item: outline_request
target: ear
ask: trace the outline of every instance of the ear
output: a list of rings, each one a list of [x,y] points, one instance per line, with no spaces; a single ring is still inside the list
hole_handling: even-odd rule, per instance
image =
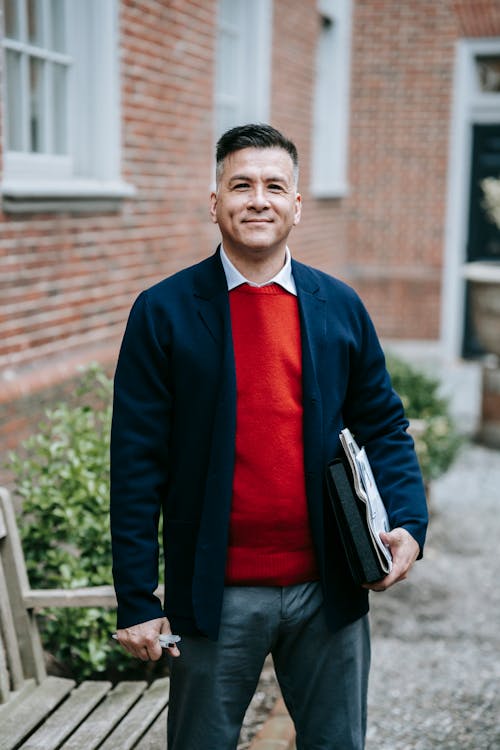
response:
[[[300,193],[296,193],[295,204],[295,212],[293,226],[297,225],[300,221],[301,217],[302,205],[302,198]]]
[[[215,191],[211,193],[210,198],[210,215],[213,223],[218,223],[217,220],[216,212],[217,202],[217,195]]]

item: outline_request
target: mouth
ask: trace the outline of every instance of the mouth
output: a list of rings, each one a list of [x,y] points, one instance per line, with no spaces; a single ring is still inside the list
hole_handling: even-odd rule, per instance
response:
[[[259,224],[263,224],[272,223],[272,219],[246,219],[248,220],[243,220],[243,223]]]

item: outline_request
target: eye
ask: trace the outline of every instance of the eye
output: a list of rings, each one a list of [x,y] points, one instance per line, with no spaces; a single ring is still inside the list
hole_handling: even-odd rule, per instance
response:
[[[268,185],[269,190],[270,190],[274,192],[279,192],[283,191],[283,186],[279,184],[272,183]]]
[[[234,184],[233,189],[236,190],[243,190],[248,188],[249,187],[248,183],[242,182]]]

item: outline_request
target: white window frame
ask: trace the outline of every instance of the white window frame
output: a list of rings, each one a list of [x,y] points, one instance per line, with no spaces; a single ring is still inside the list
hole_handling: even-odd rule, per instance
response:
[[[233,12],[237,14],[236,24],[232,24],[224,17],[222,1],[218,3],[216,67],[215,82],[215,133],[217,139],[227,128],[250,122],[268,122],[270,113],[270,89],[272,22],[272,0],[230,0]],[[222,42],[221,35],[231,35],[236,41],[236,56],[230,60],[223,59]],[[223,90],[221,84],[221,68],[225,65],[231,65],[233,80],[236,84],[232,91]],[[221,109],[228,104],[234,109],[234,114],[229,118],[222,118]]]
[[[0,186],[5,210],[30,210],[34,207],[45,210],[58,210],[65,201],[75,201],[86,211],[85,200],[120,199],[134,194],[134,187],[121,180],[121,127],[118,56],[118,0],[87,0],[81,3],[66,0],[67,42],[68,54],[49,53],[53,59],[70,63],[68,81],[69,113],[67,125],[68,156],[5,150],[3,157],[3,178]],[[3,39],[4,49],[16,49],[30,52],[30,47],[25,43]],[[8,102],[4,83],[4,129],[5,133]],[[42,0],[42,9],[47,1]]]
[[[350,100],[351,37],[352,10],[351,0],[318,0],[317,6],[319,19],[322,23],[317,44],[312,147],[311,194],[317,198],[336,198],[345,196],[349,193],[348,176],[348,155]]]
[[[500,37],[478,39],[461,39],[456,46],[455,71],[448,160],[447,206],[445,226],[445,240],[442,282],[441,315],[441,347],[445,358],[452,361],[461,357],[465,300],[465,283],[462,271],[467,255],[466,251],[469,215],[471,157],[473,128],[475,124],[500,123],[500,92],[482,92],[480,88],[475,60],[481,56],[500,56]]]

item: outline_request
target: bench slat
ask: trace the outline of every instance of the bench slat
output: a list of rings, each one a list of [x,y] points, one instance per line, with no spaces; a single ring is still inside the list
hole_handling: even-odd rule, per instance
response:
[[[36,689],[37,684],[34,678],[30,678],[23,683],[22,687],[18,690],[10,693],[9,698],[7,703],[0,705],[0,730],[3,725],[3,719],[12,713],[15,707],[27,699],[28,695]]]
[[[115,592],[113,586],[109,585],[104,585],[100,586],[85,587],[70,589],[30,589],[25,592],[23,596],[24,604],[26,608],[42,609],[46,607],[94,607],[115,608],[117,604]],[[158,587],[155,593],[159,598],[163,597],[164,589],[163,585]]]
[[[155,680],[140,700],[127,715],[103,744],[100,750],[131,750],[144,734],[168,703],[169,691],[169,677]]]
[[[6,537],[7,531],[5,522],[2,509],[0,506],[0,540]]]
[[[9,606],[15,626],[15,630],[23,669],[24,678],[34,677],[39,684],[45,679],[46,675],[43,652],[39,634],[33,614],[24,604],[23,595],[30,589],[22,547],[13,506],[9,493],[5,488],[0,487],[0,504],[6,529],[6,536],[0,544],[0,552],[4,569]],[[7,644],[7,659],[10,663],[10,648]]]
[[[75,681],[64,678],[48,677],[31,693],[28,700],[17,704],[9,713],[1,718],[0,725],[0,750],[13,750],[38,727],[45,718],[61,703],[74,687]]]
[[[111,608],[116,607],[116,598],[113,587],[104,585],[92,587],[69,589],[31,589],[24,594],[24,603],[27,608],[41,609],[47,607],[102,607]]]
[[[4,646],[1,635],[1,630],[0,633],[0,705],[6,702],[10,695],[10,679],[6,661]]]
[[[3,637],[3,644],[5,651],[5,658],[0,666],[3,674],[1,678],[2,688],[2,693],[6,683],[10,683],[10,689],[17,690],[22,686],[24,679],[23,669],[20,654],[18,641],[13,617],[11,609],[9,605],[9,598],[4,568],[0,556],[0,600],[3,604],[0,608],[0,631]]]
[[[20,750],[57,750],[61,745],[91,713],[113,686],[110,682],[98,681],[88,681],[83,683],[73,691],[69,697],[25,743],[21,746]]]
[[[128,712],[144,692],[147,686],[145,682],[124,682],[120,683],[107,695],[105,699],[64,744],[61,750],[96,750]]]
[[[147,732],[136,747],[135,750],[156,750],[167,747],[167,721],[168,707],[161,712],[152,726]]]

